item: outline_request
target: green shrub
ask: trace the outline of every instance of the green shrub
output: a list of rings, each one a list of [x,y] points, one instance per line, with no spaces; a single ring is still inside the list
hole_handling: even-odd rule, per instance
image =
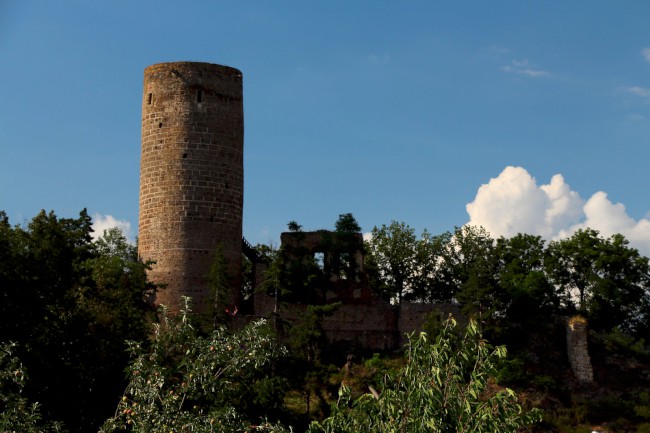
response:
[[[350,433],[406,431],[410,433],[427,432],[512,432],[541,420],[541,414],[538,410],[526,411],[521,406],[514,391],[498,387],[494,380],[497,362],[506,355],[505,347],[493,348],[480,336],[476,322],[470,322],[464,334],[460,336],[455,332],[456,321],[448,320],[441,332],[431,341],[426,333],[410,337],[405,356],[407,362],[397,373],[386,375],[380,393],[374,390],[356,399],[352,398],[349,387],[342,386],[339,393],[339,399],[332,409],[332,415],[321,422],[313,422],[310,426],[308,433]]]
[[[150,349],[145,352],[138,343],[130,343],[133,360],[128,369],[130,382],[118,406],[114,417],[108,420],[101,429],[102,433],[122,431],[145,433],[166,431],[172,433],[190,431],[195,433],[212,432],[269,431],[284,432],[284,428],[259,419],[248,419],[243,413],[257,397],[265,405],[276,394],[272,387],[277,384],[263,373],[270,363],[287,352],[275,342],[263,321],[253,322],[240,332],[230,334],[223,328],[216,329],[210,336],[202,337],[190,322],[187,300],[186,305],[177,318],[164,315],[162,324],[156,327]]]

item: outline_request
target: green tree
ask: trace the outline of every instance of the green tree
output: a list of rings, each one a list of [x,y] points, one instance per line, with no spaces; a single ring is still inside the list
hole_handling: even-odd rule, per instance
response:
[[[589,318],[591,329],[609,331],[615,327],[619,327],[624,331],[641,336],[648,327],[650,308],[650,268],[647,257],[641,256],[637,250],[630,247],[628,242],[620,233],[604,239],[595,229],[579,230],[567,239],[551,242],[548,248],[547,270],[552,281],[559,289],[564,303],[567,309],[580,312]]]
[[[359,277],[359,267],[361,263],[356,262],[361,260],[361,253],[364,247],[362,235],[360,235],[361,229],[353,215],[349,213],[339,215],[339,218],[335,224],[335,230],[333,236],[324,233],[324,242],[323,247],[329,253],[327,256],[330,263],[324,263],[324,273],[338,276],[338,278],[353,281],[358,281]]]
[[[483,227],[464,226],[455,229],[450,240],[445,246],[439,266],[440,284],[446,287],[448,292],[454,294],[454,298],[462,305],[465,312],[471,315],[478,314],[484,319],[502,317],[505,313],[505,303],[504,294],[499,285],[498,277],[500,269],[500,264],[495,249],[495,241]]]
[[[323,350],[328,344],[322,328],[322,320],[333,313],[340,305],[339,303],[324,305],[309,305],[288,323],[287,337],[286,341],[289,349],[289,361],[291,368],[287,375],[295,388],[302,389],[305,399],[305,413],[308,418],[311,411],[311,397],[315,395],[319,402],[319,412],[324,413],[327,408],[327,388],[328,366],[323,363]]]
[[[11,227],[6,218],[0,217],[0,243],[8,249],[0,253],[5,260],[0,267],[0,279],[3,283],[0,289],[0,334],[5,339],[18,342],[16,353],[29,370],[31,380],[24,385],[24,396],[43,405],[41,411],[45,420],[62,420],[70,431],[93,431],[109,414],[105,411],[113,406],[124,386],[123,370],[128,360],[124,340],[131,338],[143,339],[150,310],[147,300],[153,293],[153,288],[146,280],[146,264],[138,260],[135,247],[129,244],[118,230],[110,230],[96,242],[91,242],[92,222],[85,210],[75,219],[59,218],[52,212],[41,212],[24,227]]]
[[[324,296],[323,292],[327,279],[323,269],[319,266],[313,254],[302,242],[302,237],[306,235],[300,231],[296,231],[297,242],[289,244],[283,244],[276,253],[265,278],[264,287],[268,294],[275,296],[278,310],[282,304],[299,302],[309,304],[319,304],[323,302]]]
[[[417,237],[413,228],[402,222],[392,221],[390,225],[372,228],[371,237],[366,243],[367,251],[366,262],[372,285],[377,292],[385,298],[393,300],[399,304],[411,289],[418,270],[418,261]]]
[[[74,303],[74,297],[69,290],[86,277],[86,270],[82,265],[84,261],[92,257],[91,235],[92,231],[90,218],[84,209],[77,219],[59,219],[53,212],[47,213],[42,211],[30,221],[26,228],[18,226],[11,228],[5,214],[0,215],[0,231],[3,260],[0,268],[3,285],[1,289],[4,302],[0,302],[0,336],[19,342],[28,340],[35,341],[43,338],[46,342],[49,338],[40,331],[48,332],[53,325],[44,329],[38,329],[46,320],[51,324],[57,324]]]
[[[134,339],[142,340],[147,335],[150,321],[155,320],[155,312],[150,303],[157,288],[146,279],[146,270],[150,265],[139,260],[136,246],[128,243],[125,237],[119,229],[111,228],[91,244],[93,255],[81,265],[87,272],[86,277],[73,286],[70,292],[74,297],[74,304],[68,312],[65,334],[61,338],[76,342],[66,355],[68,360],[63,371],[68,373],[59,380],[68,380],[68,384],[58,383],[62,387],[75,385],[76,389],[68,404],[78,412],[71,410],[65,421],[70,428],[82,430],[97,429],[121,393],[125,384],[124,371],[129,359],[124,341]]]
[[[45,420],[57,419],[63,421],[69,429],[88,421],[91,411],[79,413],[75,406],[87,393],[79,393],[88,389],[83,382],[92,364],[79,364],[79,357],[86,348],[82,330],[76,312],[76,288],[90,279],[90,274],[84,263],[94,256],[91,240],[91,219],[84,209],[76,219],[58,218],[54,213],[42,211],[25,226],[8,227],[6,222],[2,231],[12,250],[5,255],[11,260],[2,270],[6,285],[0,288],[4,302],[0,302],[0,334],[4,339],[17,342],[16,354],[30,371],[31,380],[25,384],[24,392],[27,399],[42,402],[41,412]]]
[[[357,233],[361,232],[361,228],[352,213],[346,213],[340,215],[335,225],[335,231],[340,233],[341,232],[346,232]]]
[[[404,300],[419,302],[435,302],[448,303],[452,301],[456,292],[456,286],[445,280],[445,275],[440,273],[445,269],[440,266],[444,255],[452,239],[452,234],[448,232],[435,236],[424,230],[419,239],[416,235],[414,229],[404,223],[392,221],[389,226],[383,225],[379,228],[375,227],[372,232],[372,236],[366,243],[366,269],[369,275],[372,288],[386,299],[400,302]]]
[[[519,234],[508,239],[501,237],[497,241],[495,252],[501,263],[498,279],[506,300],[506,318],[510,325],[527,325],[538,326],[542,323],[546,323],[551,316],[558,313],[560,302],[554,287],[546,276],[545,267],[545,260],[546,252],[544,240],[539,236]]]
[[[440,263],[447,246],[452,241],[452,234],[446,231],[440,235],[433,236],[425,229],[416,245],[416,255],[417,269],[412,279],[412,288],[409,298],[416,301],[425,302],[429,302],[448,303],[452,302],[456,291],[454,287],[443,283],[440,272],[441,270]]]
[[[547,271],[553,282],[559,290],[565,307],[570,310],[577,311],[586,314],[588,308],[587,304],[598,277],[598,271],[595,264],[600,254],[602,240],[596,230],[587,229],[577,231],[569,238],[551,242],[548,247]]]
[[[292,220],[287,225],[290,232],[301,232],[302,230],[302,225],[298,224],[296,221]]]
[[[14,356],[15,343],[0,344],[0,432],[42,433],[63,431],[60,423],[43,421],[39,403],[31,403],[21,394],[27,380],[27,374],[25,368],[18,358]]]
[[[598,259],[596,265],[601,277],[594,288],[589,308],[590,325],[595,329],[599,328],[608,331],[616,327],[629,334],[647,338],[650,322],[650,267],[648,258],[640,255],[638,250],[630,247],[627,239],[622,234],[615,234],[606,240],[602,246],[601,254]]]
[[[82,266],[90,273],[75,290],[77,311],[83,314],[96,325],[105,327],[106,336],[114,335],[122,339],[115,348],[124,347],[123,341],[127,339],[140,338],[146,334],[148,323],[153,317],[153,312],[150,303],[154,296],[157,287],[146,279],[146,272],[150,265],[139,260],[136,246],[129,243],[123,233],[117,228],[109,228],[92,244],[93,257],[86,260]]]
[[[185,297],[185,306],[176,318],[164,313],[162,322],[155,327],[150,347],[146,349],[134,342],[128,343],[133,358],[127,370],[130,381],[113,417],[107,420],[100,431],[104,433],[121,431],[142,432],[200,432],[286,431],[282,426],[270,423],[262,419],[264,407],[272,410],[275,406],[271,403],[279,401],[278,395],[269,395],[268,374],[272,362],[285,355],[285,350],[277,344],[263,321],[253,322],[238,333],[229,333],[222,327],[215,329],[210,335],[202,336],[191,324],[189,299]],[[261,401],[259,389],[263,389],[268,400]]]
[[[506,355],[505,347],[492,348],[480,336],[476,322],[471,321],[463,335],[459,336],[455,329],[455,321],[448,320],[438,336],[431,337],[424,333],[417,336],[411,336],[405,353],[406,363],[396,374],[387,375],[379,392],[374,390],[353,400],[347,387],[342,386],[337,403],[333,405],[331,416],[323,421],[311,423],[309,433],[324,432],[328,433],[399,432],[417,433],[422,432],[512,432],[541,420],[541,415],[537,410],[527,411],[522,408],[514,391],[504,387],[495,392],[494,378],[497,361]]]

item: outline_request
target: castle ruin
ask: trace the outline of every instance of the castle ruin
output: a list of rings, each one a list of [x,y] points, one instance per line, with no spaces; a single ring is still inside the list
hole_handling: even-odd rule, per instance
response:
[[[256,262],[255,251],[242,237],[243,195],[243,120],[242,75],[238,69],[208,63],[190,62],[157,63],[145,69],[142,104],[142,133],[138,253],[143,260],[155,262],[148,274],[150,280],[165,287],[157,293],[156,304],[165,304],[173,311],[179,311],[182,296],[192,297],[194,311],[202,313],[215,307],[215,295],[210,292],[207,277],[218,250],[224,255],[230,291],[218,308],[241,307],[242,253]],[[325,266],[324,274],[328,276],[315,299],[319,303],[341,302],[339,308],[323,320],[322,326],[329,341],[342,341],[374,349],[391,349],[399,347],[403,334],[421,327],[428,313],[441,310],[441,306],[418,304],[391,305],[377,297],[370,289],[363,273],[362,237],[360,233],[348,233],[346,237],[349,244],[344,256],[333,256],[325,240],[336,234],[319,231],[307,233],[282,233],[282,243],[304,251],[309,255],[323,254]],[[265,317],[277,312],[277,298],[261,293],[254,293],[248,317]],[[299,316],[301,309],[307,305],[308,294],[300,293],[295,300],[293,314]],[[262,266],[255,271],[259,283],[263,270]],[[338,259],[335,269],[327,268]]]

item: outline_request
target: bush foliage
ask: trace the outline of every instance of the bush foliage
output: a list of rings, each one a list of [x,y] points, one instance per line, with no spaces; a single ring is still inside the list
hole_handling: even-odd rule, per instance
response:
[[[396,374],[387,375],[379,392],[370,387],[370,392],[355,399],[351,398],[350,388],[343,385],[330,417],[321,422],[313,422],[308,433],[407,432],[411,433],[486,432],[515,432],[542,419],[539,410],[524,410],[518,401],[516,394],[511,389],[498,387],[494,381],[497,361],[507,355],[505,347],[492,347],[480,336],[476,322],[471,320],[462,336],[457,334],[456,322],[450,318],[437,336],[430,336],[425,333],[410,336],[405,355],[406,363]]]

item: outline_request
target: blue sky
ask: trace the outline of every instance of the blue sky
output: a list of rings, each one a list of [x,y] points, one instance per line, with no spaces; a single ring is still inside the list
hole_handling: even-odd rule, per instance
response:
[[[494,235],[510,235],[517,231],[536,232],[552,240],[587,224],[607,233],[621,230],[644,252],[650,255],[650,25],[650,1],[532,2],[512,1],[402,2],[372,1],[246,1],[62,1],[0,0],[0,206],[14,223],[25,223],[41,209],[53,210],[60,216],[73,217],[84,207],[99,220],[131,223],[131,236],[137,232],[141,94],[144,68],[153,63],[184,60],[212,62],[239,68],[244,74],[245,137],[245,189],[244,234],[252,243],[275,241],[291,219],[308,229],[331,228],[340,213],[353,212],[364,231],[393,220],[404,221],[416,229],[439,233],[470,222],[485,225]]]

